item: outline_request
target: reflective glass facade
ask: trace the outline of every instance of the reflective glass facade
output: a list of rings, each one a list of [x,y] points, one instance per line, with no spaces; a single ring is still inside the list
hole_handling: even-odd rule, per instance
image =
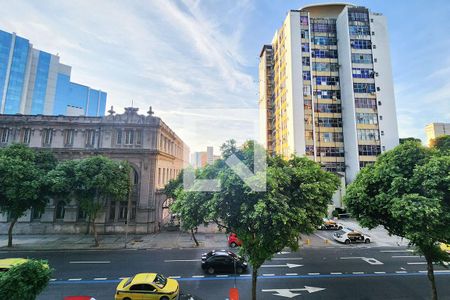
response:
[[[76,113],[91,116],[104,116],[106,105],[106,93],[86,86],[71,82],[70,79],[71,67],[59,63],[59,57],[46,52],[34,49],[27,39],[0,30],[0,114],[28,114],[65,115],[73,112],[72,108],[77,108]]]
[[[27,63],[28,62],[29,46],[29,41],[20,37],[15,37],[14,50],[10,70],[9,79],[7,87],[7,91],[5,100],[4,113],[7,114],[14,114],[19,112],[23,89],[25,81],[25,75]]]
[[[47,87],[47,85],[49,74],[51,55],[45,52],[40,51],[36,74],[33,97],[32,103],[31,114],[44,114],[44,109]]]

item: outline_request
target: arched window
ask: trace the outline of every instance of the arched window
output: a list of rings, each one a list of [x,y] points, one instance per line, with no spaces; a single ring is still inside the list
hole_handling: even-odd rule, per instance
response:
[[[57,220],[61,220],[64,219],[65,212],[65,208],[66,204],[64,201],[59,201],[56,206],[56,218]]]
[[[139,175],[137,171],[133,168],[132,167],[133,173],[133,184],[136,185],[139,183]]]

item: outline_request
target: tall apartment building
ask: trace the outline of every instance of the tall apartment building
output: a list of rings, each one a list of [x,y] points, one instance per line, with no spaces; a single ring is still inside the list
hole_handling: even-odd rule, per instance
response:
[[[426,124],[425,131],[427,139],[426,143],[429,147],[431,140],[444,135],[450,135],[450,123],[431,123],[427,125]]]
[[[48,115],[101,116],[105,114],[106,98],[106,93],[100,90],[96,90],[70,81],[71,67],[60,63],[59,56],[35,49],[28,40],[19,36],[0,30],[0,114],[21,114],[34,115],[41,114]]]
[[[264,45],[260,55],[259,75],[260,79],[260,96],[259,103],[262,141],[269,151],[287,157],[293,154],[306,156],[320,163],[329,171],[345,173],[346,181],[351,182],[362,167],[375,161],[377,155],[396,146],[399,142],[386,19],[382,14],[370,12],[367,8],[344,4],[321,4],[306,6],[299,10],[290,10],[279,31],[277,30],[270,45]]]

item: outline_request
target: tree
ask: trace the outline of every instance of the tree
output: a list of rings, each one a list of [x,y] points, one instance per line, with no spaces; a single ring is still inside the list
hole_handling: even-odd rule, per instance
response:
[[[52,154],[37,152],[23,145],[17,144],[12,145],[0,150],[0,212],[7,213],[10,220],[10,225],[8,231],[8,247],[12,247],[12,236],[13,228],[19,218],[25,215],[26,212],[32,208],[38,211],[43,211],[48,200],[48,186],[45,179],[47,173],[53,166],[56,160]]]
[[[437,149],[444,152],[446,151],[448,154],[450,151],[450,135],[441,135],[443,136],[435,137],[437,138],[431,140],[430,143],[430,147]]]
[[[427,262],[428,276],[432,289],[432,299],[437,299],[437,292],[434,278],[433,263],[442,263],[450,258],[447,254],[438,248],[438,242],[450,242],[450,156],[440,155],[433,150],[428,149],[415,142],[407,142],[381,155],[375,163],[361,170],[354,182],[349,186],[344,200],[349,210],[363,226],[373,228],[379,225],[383,226],[392,234],[407,238],[420,254],[424,256]]]
[[[262,263],[287,246],[297,250],[300,233],[312,233],[322,221],[333,193],[337,189],[339,182],[337,176],[322,170],[318,164],[306,158],[293,157],[286,161],[277,156],[273,158],[267,157],[268,166],[266,172],[261,171],[256,173],[248,182],[260,183],[267,179],[267,190],[263,192],[254,191],[222,160],[217,161],[213,166],[209,166],[197,174],[202,178],[219,178],[221,185],[220,191],[212,192],[196,192],[179,190],[174,204],[190,218],[196,221],[212,221],[231,232],[236,232],[242,242],[241,253],[247,257],[253,268],[252,273],[252,299],[256,299],[257,273]],[[235,154],[248,169],[253,171],[255,147],[261,147],[251,142],[246,142],[239,150],[232,141],[222,146],[222,152],[225,160]],[[200,211],[195,210],[196,205],[200,205]]]
[[[14,266],[9,270],[1,275],[0,276],[0,299],[12,299],[33,300],[43,291],[50,281],[52,271],[48,266],[47,261],[35,260],[28,260],[27,262]]]
[[[129,192],[130,182],[129,172],[131,170],[128,164],[118,162],[102,156],[93,156],[82,160],[72,161],[65,161],[58,165],[48,176],[51,183],[54,195],[59,196],[72,197],[76,199],[82,210],[86,212],[89,222],[92,226],[92,230],[94,235],[95,246],[98,247],[99,243],[95,223],[98,213],[106,206],[108,199],[125,199]]]
[[[416,142],[420,143],[422,142],[421,139],[413,137],[408,137],[406,138],[400,138],[399,141],[400,144],[403,144],[407,142]]]

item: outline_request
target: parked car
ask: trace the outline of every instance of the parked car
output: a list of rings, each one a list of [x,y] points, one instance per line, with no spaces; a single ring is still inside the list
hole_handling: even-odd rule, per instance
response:
[[[450,253],[450,244],[442,243],[440,243],[440,246],[441,250],[445,251],[449,253]]]
[[[333,234],[333,237],[336,241],[347,244],[354,243],[370,243],[371,241],[370,236],[366,235],[362,233],[349,228],[342,228],[344,229],[338,231]]]
[[[241,257],[230,251],[220,250],[214,250],[209,252],[202,255],[202,259],[201,266],[204,271],[210,274],[219,273],[229,273],[233,274],[235,273],[240,274],[247,271],[248,263]]]
[[[93,297],[89,296],[68,296],[64,297],[64,300],[97,300]]]
[[[238,247],[236,246],[241,246],[242,244],[242,242],[240,241],[235,233],[231,233],[228,238],[228,245],[233,248]]]
[[[343,227],[342,225],[338,223],[333,220],[328,219],[324,219],[323,222],[323,224],[319,226],[318,230],[339,230],[343,229]]]
[[[179,284],[175,279],[167,278],[164,275],[156,273],[139,273],[132,277],[123,279],[116,288],[115,300],[135,300],[139,299],[158,300],[173,300],[178,298],[179,294]]]
[[[0,273],[5,272],[6,272],[12,267],[15,265],[19,265],[24,263],[28,261],[28,259],[20,258],[8,258],[4,259],[0,259]]]

